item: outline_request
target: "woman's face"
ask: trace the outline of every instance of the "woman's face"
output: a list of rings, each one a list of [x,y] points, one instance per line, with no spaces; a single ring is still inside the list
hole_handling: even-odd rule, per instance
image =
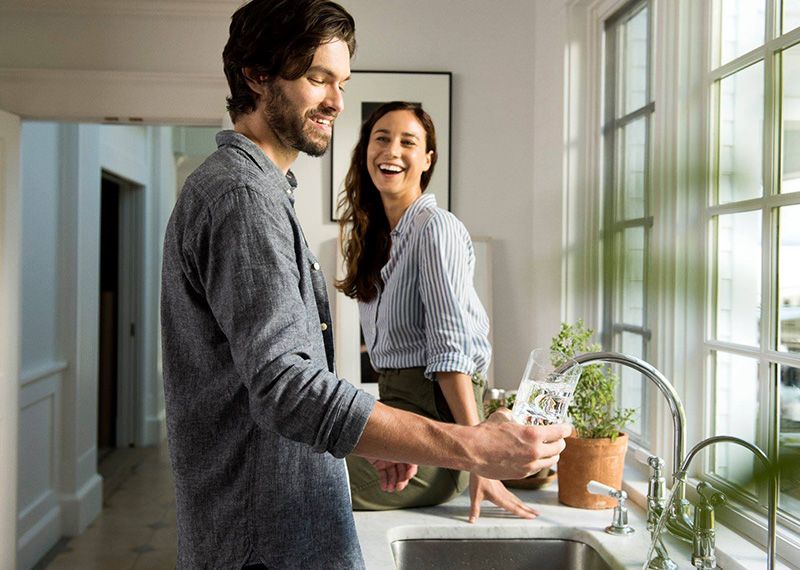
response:
[[[421,175],[430,168],[433,151],[426,151],[426,131],[412,111],[399,110],[390,112],[379,119],[373,127],[367,149],[367,168],[372,180],[384,199],[391,197],[414,199],[422,193],[421,182]]]

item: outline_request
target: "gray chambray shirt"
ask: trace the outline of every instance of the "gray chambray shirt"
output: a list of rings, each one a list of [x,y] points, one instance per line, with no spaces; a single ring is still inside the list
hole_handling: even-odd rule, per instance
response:
[[[164,378],[169,448],[176,487],[179,569],[240,569],[244,563],[261,562],[271,569],[356,569],[365,567],[355,531],[343,459],[358,442],[374,405],[374,398],[335,376],[333,369],[333,337],[324,277],[306,243],[293,206],[294,176],[283,174],[251,140],[230,130],[217,134],[218,149],[187,180],[170,219],[165,235],[161,306]]]

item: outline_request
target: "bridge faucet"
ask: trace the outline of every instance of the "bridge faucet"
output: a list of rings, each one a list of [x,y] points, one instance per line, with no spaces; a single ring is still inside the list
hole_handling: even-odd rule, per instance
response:
[[[596,352],[581,354],[571,358],[578,364],[585,364],[597,362],[602,362],[622,365],[635,370],[639,372],[656,385],[667,400],[673,420],[673,478],[678,472],[678,468],[683,458],[685,450],[685,435],[686,417],[682,403],[676,391],[670,382],[658,370],[648,363],[637,358],[620,353],[612,352]],[[561,366],[556,372],[562,373],[569,369],[571,362]],[[678,499],[683,500],[685,496],[685,487],[682,487]]]

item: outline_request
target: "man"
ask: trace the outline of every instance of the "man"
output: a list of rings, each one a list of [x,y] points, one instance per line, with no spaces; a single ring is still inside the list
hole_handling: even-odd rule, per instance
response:
[[[364,567],[352,517],[343,457],[351,452],[371,458],[389,489],[403,488],[419,463],[469,470],[493,478],[520,477],[554,463],[563,446],[566,427],[529,428],[498,420],[473,427],[442,424],[385,406],[334,375],[332,327],[323,274],[304,238],[293,208],[296,182],[289,168],[300,151],[317,157],[326,151],[333,122],[343,108],[342,89],[350,74],[349,62],[355,47],[353,20],[342,7],[326,0],[253,0],[234,13],[223,59],[231,94],[228,103],[234,129],[217,135],[219,149],[188,178],[169,223],[165,237],[162,294],[163,353],[168,435],[176,488],[178,537],[178,568],[305,568],[348,569]]]

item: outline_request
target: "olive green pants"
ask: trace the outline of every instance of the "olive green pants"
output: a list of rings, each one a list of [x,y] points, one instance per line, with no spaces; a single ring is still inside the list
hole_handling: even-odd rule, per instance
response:
[[[346,458],[354,510],[380,510],[437,505],[448,501],[459,495],[468,487],[470,473],[436,467],[419,465],[417,473],[403,491],[391,493],[382,491],[377,473],[370,463],[361,457],[351,455]],[[384,404],[440,421],[455,423],[438,383],[424,377],[424,367],[384,371],[379,377],[379,400]],[[486,383],[481,374],[473,376],[473,388],[480,418],[484,419],[482,401]]]

